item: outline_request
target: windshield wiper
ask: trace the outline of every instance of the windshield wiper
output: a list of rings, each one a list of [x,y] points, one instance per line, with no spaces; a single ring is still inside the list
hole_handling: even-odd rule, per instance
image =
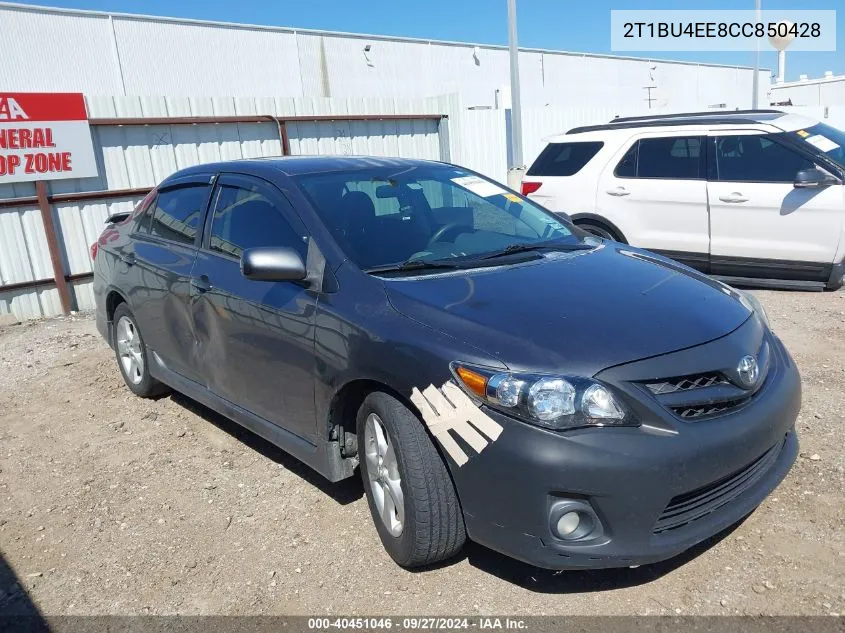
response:
[[[439,260],[408,260],[402,263],[370,268],[363,271],[369,274],[376,274],[388,272],[397,272],[414,271],[432,269],[455,269],[464,268],[464,266]]]
[[[596,244],[580,243],[540,242],[533,243],[522,243],[512,244],[501,250],[478,258],[484,260],[507,256],[515,253],[528,252],[539,250],[557,250],[565,252],[594,249]]]

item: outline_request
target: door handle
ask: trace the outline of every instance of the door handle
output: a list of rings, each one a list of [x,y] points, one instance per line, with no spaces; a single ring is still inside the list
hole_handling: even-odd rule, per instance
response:
[[[631,193],[622,186],[617,187],[612,189],[607,190],[606,194],[613,196],[619,197],[628,195]]]
[[[199,277],[194,277],[190,279],[191,295],[196,296],[211,290],[212,286],[206,274]]]
[[[748,199],[738,192],[732,192],[731,194],[719,197],[719,200],[728,203],[739,203],[746,202]]]
[[[136,262],[136,257],[134,253],[127,253],[125,254],[120,254],[119,256],[120,260],[128,266],[133,266]]]

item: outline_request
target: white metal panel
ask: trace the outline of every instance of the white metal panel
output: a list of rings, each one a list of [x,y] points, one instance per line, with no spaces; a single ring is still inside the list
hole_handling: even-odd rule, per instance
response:
[[[82,91],[92,94],[118,94],[123,92],[116,60],[113,53],[111,33],[108,16],[81,15],[35,8],[0,6],[0,40],[3,44],[2,62],[0,66],[0,86],[6,91],[41,91],[45,92]]]
[[[508,141],[505,131],[504,110],[468,110],[463,113],[460,134],[460,142],[462,146],[460,165],[479,172],[502,183],[507,183],[507,147]]]
[[[89,280],[81,280],[72,282],[70,290],[75,301],[74,302],[78,309],[82,311],[89,310],[94,310],[96,307],[93,289],[93,281]]]
[[[183,96],[198,94],[248,96],[259,94],[296,96],[302,94],[295,37],[292,33],[275,32],[229,26],[183,24],[154,20],[115,18],[114,25],[127,94],[160,94]]]
[[[440,144],[437,120],[384,120],[382,121],[364,121],[300,122],[288,124],[288,133],[292,155],[367,155],[418,158],[434,160],[440,160]]]
[[[65,258],[65,270],[72,275],[90,272],[93,270],[90,255],[90,245],[96,241],[105,227],[105,221],[110,215],[123,211],[131,211],[143,197],[141,195],[129,198],[82,203],[65,203],[54,205],[54,211],[62,239]]]
[[[564,133],[575,127],[609,122],[616,115],[633,115],[637,112],[618,111],[608,108],[563,108],[547,107],[545,108],[528,108],[523,110],[523,153],[526,165],[530,166],[545,146],[547,137],[558,134]]]
[[[49,252],[39,209],[35,207],[20,207],[0,210],[0,285],[23,282],[52,277],[52,269],[49,257]]]
[[[11,313],[21,320],[30,319],[54,315],[62,313],[61,305],[57,290],[53,287],[46,286],[36,288],[6,291],[0,291],[0,314]]]
[[[802,82],[793,82],[781,85],[772,85],[771,90],[771,102],[782,102],[791,101],[794,106],[822,106],[837,107],[845,106],[845,76],[840,76],[829,79],[819,79]]]

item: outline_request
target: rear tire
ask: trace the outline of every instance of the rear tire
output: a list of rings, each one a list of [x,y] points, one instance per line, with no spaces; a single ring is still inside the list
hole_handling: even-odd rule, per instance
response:
[[[585,221],[582,221],[574,223],[580,228],[592,234],[612,241],[625,242],[624,238],[602,223]]]
[[[121,303],[115,310],[112,318],[113,328],[113,346],[118,366],[122,376],[127,386],[132,392],[141,397],[149,397],[163,393],[167,389],[164,385],[156,380],[150,375],[147,350],[134,316],[129,308],[125,303]]]
[[[371,514],[384,547],[398,565],[409,568],[432,564],[450,558],[461,550],[466,540],[465,526],[457,496],[446,466],[417,416],[395,398],[383,392],[373,392],[366,397],[357,414],[357,436],[359,440],[360,469]]]

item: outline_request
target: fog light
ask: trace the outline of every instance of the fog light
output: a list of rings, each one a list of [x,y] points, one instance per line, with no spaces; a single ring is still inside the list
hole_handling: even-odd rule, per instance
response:
[[[574,533],[578,529],[580,522],[580,515],[576,512],[568,512],[560,517],[557,523],[557,532],[562,537],[566,537]]]

